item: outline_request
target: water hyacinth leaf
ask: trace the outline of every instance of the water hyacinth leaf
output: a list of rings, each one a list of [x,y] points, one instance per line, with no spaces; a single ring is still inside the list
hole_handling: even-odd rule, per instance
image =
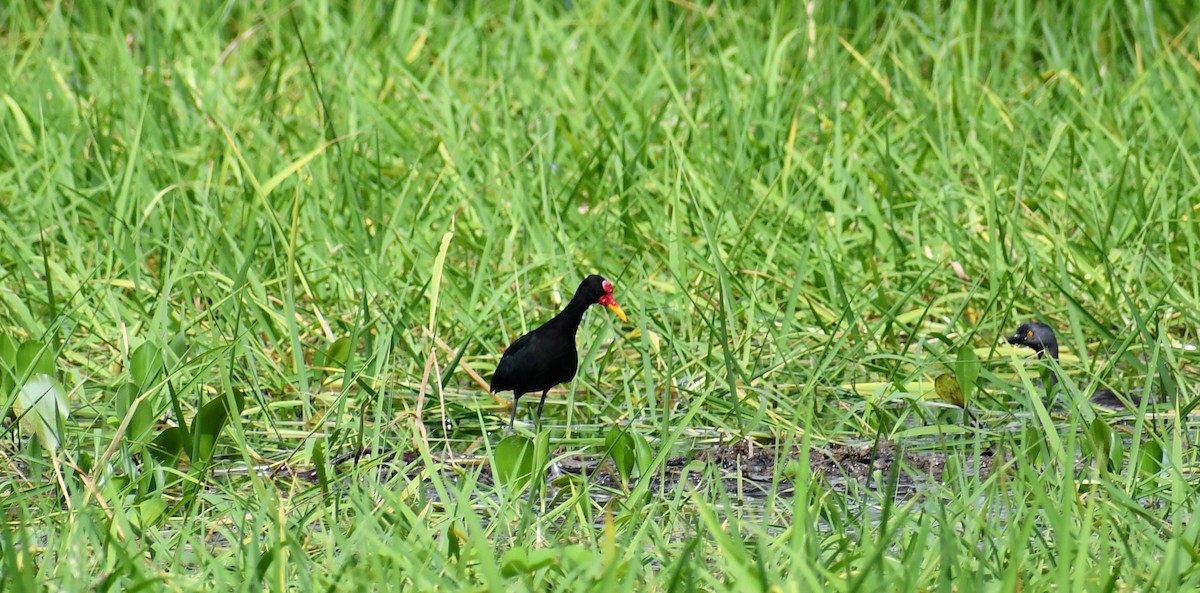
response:
[[[7,397],[15,388],[15,377],[17,344],[15,340],[6,334],[0,334],[0,397]]]
[[[54,375],[54,360],[51,351],[42,342],[35,340],[30,340],[21,344],[17,350],[15,370],[17,381],[38,374],[44,374],[50,376]]]
[[[160,432],[148,446],[149,451],[156,461],[165,466],[174,467],[183,448],[183,437],[181,429],[177,426],[167,428]]]
[[[637,454],[637,466],[641,476],[649,473],[652,469],[655,455],[651,448],[649,443],[645,437],[638,432],[632,432],[632,436],[634,440]]]
[[[69,416],[65,393],[55,380],[48,374],[38,372],[31,377],[19,389],[13,406],[18,417],[31,433],[36,434],[42,446],[52,452],[56,451],[61,442],[63,421]]]
[[[175,364],[182,361],[191,343],[190,339],[185,331],[178,331],[172,338],[168,344],[168,348],[172,356],[171,363]]]
[[[943,373],[935,378],[935,390],[938,396],[944,401],[958,407],[962,408],[965,404],[961,387],[955,376],[948,373]]]
[[[1125,457],[1125,444],[1119,432],[1110,430],[1108,454],[1110,470],[1115,470],[1121,467]]]
[[[153,427],[154,420],[148,399],[137,402],[140,395],[138,385],[131,382],[126,382],[117,389],[117,411],[121,416],[121,420],[132,412],[126,432],[126,437],[131,443],[140,444],[144,443]]]
[[[972,346],[968,343],[962,345],[958,350],[958,355],[955,367],[955,373],[960,389],[962,403],[956,404],[960,407],[965,407],[965,401],[973,396],[976,385],[981,363]]]
[[[206,464],[211,462],[217,440],[221,432],[231,418],[237,416],[244,407],[244,396],[236,391],[232,394],[233,404],[237,409],[230,409],[231,398],[223,394],[219,394],[203,405],[191,424],[192,445],[189,454],[194,464]]]
[[[162,367],[162,351],[155,345],[149,342],[145,342],[135,350],[131,357],[130,371],[133,383],[143,390],[147,388],[156,378]]]
[[[324,367],[330,369],[344,369],[349,359],[351,351],[351,341],[349,337],[344,336],[334,341],[324,352],[317,362],[317,366]]]
[[[143,527],[153,525],[161,518],[167,509],[167,500],[161,497],[148,497],[142,501],[137,507],[137,512],[133,517],[137,519],[138,523]]]
[[[12,368],[9,387],[18,390],[13,403],[13,411],[30,432],[38,436],[38,442],[51,451],[55,451],[61,441],[62,422],[69,415],[65,392],[54,379],[54,360],[51,350],[38,340],[28,340],[16,347],[16,352],[11,352],[15,342],[9,337],[1,354],[13,360],[11,366],[6,359],[4,366]]]
[[[1147,476],[1156,474],[1161,471],[1163,452],[1162,448],[1157,441],[1149,441],[1142,445],[1140,451],[1140,460],[1139,469],[1142,474]]]
[[[503,576],[510,578],[530,572],[528,553],[524,548],[514,547],[506,551],[501,558],[501,572]]]
[[[562,550],[560,565],[571,569],[593,563],[598,560],[597,553],[578,544],[571,544]]]
[[[520,435],[512,435],[505,438],[498,443],[495,450],[495,464],[498,478],[501,483],[511,488],[519,488],[528,482],[532,475],[535,452],[535,446],[532,440]]]
[[[629,430],[619,426],[614,426],[608,432],[605,439],[605,449],[612,460],[622,480],[627,481],[631,476],[635,468],[637,456],[636,444]]]
[[[557,563],[560,552],[556,549],[543,549],[528,550],[521,548],[512,548],[505,553],[501,560],[501,570],[503,575],[510,577],[531,573],[541,569],[551,567]]]

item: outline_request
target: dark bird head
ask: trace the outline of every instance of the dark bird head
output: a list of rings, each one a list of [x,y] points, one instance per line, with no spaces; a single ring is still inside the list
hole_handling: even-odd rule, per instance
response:
[[[1018,327],[1015,333],[1007,338],[1008,344],[1021,345],[1033,349],[1040,357],[1045,353],[1056,359],[1058,358],[1058,345],[1055,333],[1051,327],[1041,322],[1025,322]]]
[[[613,295],[614,289],[613,284],[604,277],[593,274],[584,279],[577,290],[573,300],[578,299],[589,305],[598,304],[608,308],[622,321],[627,321],[626,315],[616,301]]]

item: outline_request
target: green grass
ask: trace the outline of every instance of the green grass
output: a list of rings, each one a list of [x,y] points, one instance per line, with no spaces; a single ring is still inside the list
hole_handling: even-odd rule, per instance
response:
[[[57,450],[41,447],[28,422],[7,421],[0,444],[0,590],[195,590],[996,591],[1190,590],[1198,586],[1195,425],[1181,420],[1196,402],[1200,297],[1199,27],[1187,2],[815,2],[811,4],[647,2],[384,3],[11,3],[0,12],[0,334],[43,345],[70,408]],[[509,487],[491,479],[508,412],[484,387],[505,345],[553,314],[591,271],[613,278],[628,325],[597,308],[580,328],[581,373],[547,402],[543,457],[601,461],[612,427],[632,427],[644,476],[659,476],[681,458],[690,486],[576,474]],[[999,339],[1030,317],[1059,328],[1067,380],[1055,408],[1042,400],[1035,364]],[[1093,419],[1081,399],[1100,384],[1150,393],[1175,413],[1151,419]],[[952,368],[966,346],[982,359],[969,417],[936,402],[932,379]],[[745,496],[736,459],[703,452],[750,439],[778,454],[764,496]],[[877,468],[861,480],[816,470],[815,458],[846,447],[871,451]],[[211,450],[184,441],[180,460],[147,445],[181,420],[217,438]],[[5,359],[3,410],[15,412],[26,365]],[[943,459],[944,472],[924,480],[915,459]],[[237,393],[245,407],[221,424]],[[367,448],[359,462],[331,462]]]

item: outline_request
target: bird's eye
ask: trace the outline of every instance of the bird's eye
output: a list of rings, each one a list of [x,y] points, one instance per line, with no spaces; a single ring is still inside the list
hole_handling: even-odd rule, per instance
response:
[[[606,279],[602,283],[602,287],[604,291],[609,293],[613,292],[613,286],[611,282]]]
[[[1026,336],[1026,338],[1033,338],[1034,334],[1034,332],[1032,331],[1027,331]]]

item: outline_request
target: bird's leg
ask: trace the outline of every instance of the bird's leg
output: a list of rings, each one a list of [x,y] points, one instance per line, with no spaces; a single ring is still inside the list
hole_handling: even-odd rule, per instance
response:
[[[536,413],[537,424],[540,430],[540,425],[543,407],[547,397],[548,389],[543,391]]]
[[[514,395],[514,396],[511,408],[510,421],[510,434],[514,432],[515,417],[517,409],[517,405],[519,401],[519,395]]]

